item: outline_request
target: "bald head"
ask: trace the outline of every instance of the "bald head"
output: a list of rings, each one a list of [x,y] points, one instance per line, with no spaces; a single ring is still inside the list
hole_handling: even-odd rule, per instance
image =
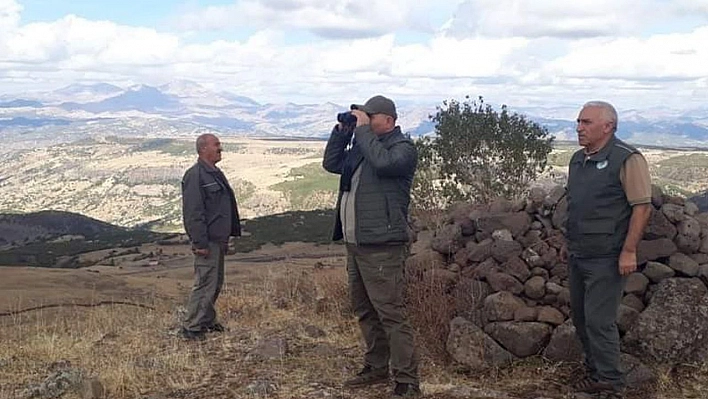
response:
[[[200,159],[213,166],[221,160],[221,156],[222,148],[219,139],[213,134],[206,133],[199,136],[196,140],[195,147]]]

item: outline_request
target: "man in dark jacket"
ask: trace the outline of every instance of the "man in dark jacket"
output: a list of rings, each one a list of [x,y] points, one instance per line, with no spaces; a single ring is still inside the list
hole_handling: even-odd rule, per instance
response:
[[[336,125],[325,148],[323,166],[327,171],[341,175],[333,240],[343,239],[346,244],[349,290],[353,309],[358,319],[367,348],[364,358],[364,367],[355,377],[345,382],[346,386],[360,386],[389,380],[389,363],[395,382],[394,397],[412,397],[420,395],[417,361],[412,329],[406,318],[403,297],[403,265],[407,255],[410,230],[407,220],[411,185],[417,163],[417,152],[413,142],[402,134],[396,123],[397,116],[395,104],[389,99],[382,96],[374,96],[363,105],[352,105],[352,113],[356,118],[356,126]]]
[[[190,239],[194,256],[195,281],[189,298],[186,318],[180,333],[186,339],[203,339],[205,333],[211,331],[220,332],[224,330],[224,326],[217,322],[214,305],[219,295],[224,279],[224,257],[230,236],[240,236],[241,232],[238,212],[235,195],[224,174],[215,164],[221,160],[222,148],[218,138],[211,134],[203,134],[196,139],[198,159],[194,166],[186,171],[182,180],[183,220],[186,232]]]
[[[626,277],[637,269],[637,245],[641,239],[651,211],[651,186],[647,162],[639,151],[615,137],[617,126],[617,114],[613,106],[605,102],[594,101],[585,104],[577,120],[578,143],[584,148],[576,152],[571,159],[567,186],[568,214],[566,225],[567,247],[561,254],[568,260],[572,318],[584,350],[587,376],[573,386],[576,391],[597,394],[603,397],[621,398],[624,382],[619,364],[620,344],[616,321]]]

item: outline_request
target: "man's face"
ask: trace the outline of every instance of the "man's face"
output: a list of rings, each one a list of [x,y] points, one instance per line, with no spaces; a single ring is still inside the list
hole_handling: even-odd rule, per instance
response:
[[[608,136],[612,134],[613,128],[612,122],[606,119],[602,109],[598,107],[584,107],[581,111],[578,117],[576,130],[578,135],[578,142],[580,146],[593,149]]]
[[[205,140],[205,144],[202,148],[201,154],[204,159],[215,164],[221,160],[221,155],[222,149],[221,144],[218,138],[214,136],[207,136]]]
[[[392,123],[392,119],[390,116],[383,114],[370,114],[370,127],[372,132],[378,135],[381,135],[387,133],[393,129]]]

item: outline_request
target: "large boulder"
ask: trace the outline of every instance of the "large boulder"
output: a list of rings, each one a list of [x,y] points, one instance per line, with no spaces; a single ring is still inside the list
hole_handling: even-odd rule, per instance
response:
[[[576,330],[571,320],[567,320],[565,323],[559,326],[554,330],[550,340],[543,353],[544,357],[552,361],[558,362],[562,361],[569,362],[576,362],[581,360],[583,355],[582,345],[576,334]]]
[[[497,273],[489,273],[486,278],[489,284],[495,292],[502,291],[507,291],[517,295],[521,294],[524,290],[524,285],[515,278],[505,273]]]
[[[658,283],[663,280],[674,276],[676,272],[670,267],[661,263],[657,262],[652,262],[648,262],[642,273],[650,279],[652,283]]]
[[[667,238],[660,238],[662,239],[650,240],[641,240],[637,249],[637,260],[638,264],[642,264],[648,261],[653,261],[662,258],[669,257],[677,251],[677,246],[673,241]]]
[[[701,228],[699,222],[695,219],[687,216],[684,220],[678,223],[677,228],[678,233],[674,240],[677,246],[678,250],[686,254],[691,254],[697,252],[701,245]]]
[[[502,367],[511,363],[515,357],[497,343],[482,330],[471,322],[461,317],[457,317],[450,322],[450,332],[446,344],[447,351],[454,360],[469,367],[471,370],[482,370],[494,367]]]
[[[676,253],[670,257],[669,262],[669,266],[678,273],[685,276],[692,277],[696,276],[698,273],[699,266],[697,262],[683,253]]]
[[[518,309],[526,306],[523,300],[506,291],[502,291],[488,296],[484,299],[484,313],[487,321],[506,321],[513,320],[515,312]]]
[[[669,240],[673,240],[677,233],[676,227],[668,219],[663,212],[654,210],[651,214],[649,221],[644,233],[644,238],[648,240],[653,240],[661,238],[668,238]]]
[[[438,252],[445,255],[450,255],[455,253],[462,245],[462,230],[460,224],[448,224],[437,230],[431,242],[431,247]]]
[[[649,305],[639,316],[634,326],[625,336],[623,342],[626,351],[642,359],[656,361],[662,363],[669,362],[673,363],[694,361],[702,348],[708,347],[708,288],[699,279],[677,278],[669,278],[662,281],[652,296]]]
[[[519,357],[525,357],[537,354],[547,345],[552,333],[552,327],[548,324],[536,322],[494,322],[486,325],[484,331],[511,353]]]
[[[504,272],[514,277],[523,283],[532,275],[526,263],[517,256],[509,258],[504,264],[500,265],[500,269]]]

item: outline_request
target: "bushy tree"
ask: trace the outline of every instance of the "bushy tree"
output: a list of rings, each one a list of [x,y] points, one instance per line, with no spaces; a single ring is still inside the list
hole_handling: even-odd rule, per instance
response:
[[[546,128],[516,113],[510,113],[504,104],[498,113],[480,97],[475,101],[465,97],[465,101],[450,100],[437,107],[437,113],[429,118],[435,123],[435,135],[419,139],[416,143],[419,151],[419,166],[414,183],[413,194],[413,207],[428,210],[435,206],[440,207],[459,201],[469,201],[485,203],[499,197],[510,199],[517,198],[527,190],[530,182],[547,168],[547,156],[551,152],[553,139]]]

